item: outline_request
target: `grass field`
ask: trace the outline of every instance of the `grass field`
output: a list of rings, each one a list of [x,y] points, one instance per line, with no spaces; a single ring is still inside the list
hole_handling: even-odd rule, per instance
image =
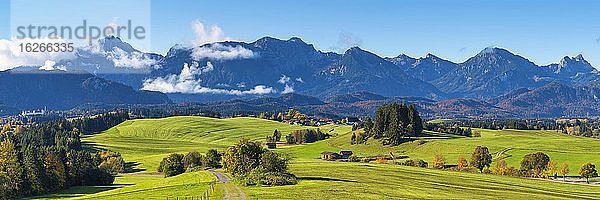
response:
[[[308,145],[278,150],[296,156],[290,169],[302,180],[299,185],[280,187],[251,187],[247,189],[250,196],[262,199],[305,199],[309,198],[326,199],[377,199],[396,198],[405,199],[501,199],[600,199],[600,187],[596,186],[567,184],[539,180],[428,169],[387,164],[344,163],[318,160],[318,154],[323,151],[352,150],[363,157],[393,152],[397,155],[407,155],[413,158],[420,158],[430,162],[434,155],[439,152],[446,156],[448,162],[454,162],[459,155],[469,156],[477,145],[489,146],[492,152],[506,148],[512,148],[501,155],[517,168],[523,154],[540,151],[546,152],[554,159],[560,162],[568,162],[571,166],[571,175],[576,174],[582,160],[600,160],[600,142],[595,139],[558,135],[553,131],[527,131],[507,130],[499,131],[481,130],[482,138],[471,138],[433,139],[422,145],[413,142],[394,147],[381,146],[376,140],[369,141],[367,145],[349,145],[351,134],[345,134],[338,137]],[[443,138],[451,137],[444,134],[436,134]],[[572,160],[571,154],[579,157]],[[291,193],[295,195],[289,196],[283,195]]]
[[[556,183],[546,181],[515,178],[491,175],[487,175],[445,171],[388,164],[371,164],[316,161],[310,162],[300,162],[292,165],[291,170],[302,180],[298,185],[277,187],[247,187],[246,190],[251,199],[386,199],[518,199],[598,199],[600,192],[599,187]]]
[[[403,199],[500,199],[600,199],[600,187],[595,186],[555,183],[549,181],[408,167],[391,164],[372,164],[323,161],[319,159],[319,154],[323,151],[353,150],[357,155],[370,156],[392,152],[396,155],[407,155],[413,158],[420,158],[430,162],[434,154],[441,153],[446,157],[448,163],[455,162],[457,157],[461,155],[468,157],[477,144],[488,146],[492,152],[508,149],[500,157],[506,158],[509,164],[517,167],[524,154],[539,151],[549,154],[553,160],[570,163],[571,174],[575,174],[583,161],[600,162],[600,141],[594,139],[560,135],[552,131],[519,131],[511,130],[495,131],[481,130],[482,138],[465,138],[431,132],[427,132],[428,136],[421,139],[429,141],[422,145],[412,142],[393,147],[382,146],[376,141],[370,140],[367,145],[350,145],[351,126],[328,126],[320,128],[326,132],[332,129],[340,135],[330,139],[310,144],[283,147],[275,150],[295,157],[289,169],[301,179],[298,185],[274,187],[243,187],[249,199]],[[48,197],[52,198],[67,197],[111,199],[140,199],[146,196],[158,198],[165,195],[178,196],[192,195],[194,192],[204,190],[214,178],[206,172],[189,173],[166,179],[153,174],[160,160],[169,153],[197,150],[203,153],[210,148],[222,149],[242,138],[262,140],[276,128],[285,134],[293,130],[307,128],[252,118],[215,119],[200,117],[172,117],[163,119],[128,121],[105,132],[83,139],[87,144],[120,152],[128,162],[133,162],[136,173],[123,175],[117,179],[116,183],[121,185],[116,189],[92,187],[76,187]],[[212,199],[219,199],[222,195],[218,188]]]
[[[235,118],[219,119],[203,117],[170,117],[161,119],[150,119],[130,120],[116,126],[102,133],[82,138],[86,147],[96,149],[107,149],[121,153],[132,173],[123,174],[115,179],[115,186],[107,187],[74,187],[58,193],[34,198],[35,199],[57,199],[64,198],[87,199],[164,199],[168,196],[176,197],[195,196],[202,194],[214,179],[213,175],[208,172],[187,173],[166,179],[156,173],[156,169],[162,159],[171,153],[185,153],[191,151],[198,151],[204,154],[208,149],[215,148],[221,151],[243,138],[254,140],[264,140],[266,136],[272,135],[275,128],[285,134],[295,130],[310,128],[315,128],[284,124],[273,121],[254,118]],[[337,126],[330,125],[319,127],[325,132],[336,134],[348,132],[349,126]],[[213,195],[214,199],[218,199],[223,195],[219,187]]]
[[[387,147],[380,145],[378,141],[374,140],[368,141],[368,145],[349,145],[351,135],[347,134],[333,139],[328,142],[330,146],[334,146],[340,149],[350,149],[361,155],[370,155],[370,156],[392,152],[396,155],[406,155],[412,158],[419,158],[429,162],[433,159],[434,155],[438,153],[443,155],[448,163],[456,163],[459,156],[463,156],[468,159],[473,151],[478,145],[487,146],[495,159],[505,159],[509,165],[519,168],[521,159],[528,153],[543,152],[549,155],[551,159],[561,163],[568,163],[570,167],[570,175],[576,175],[581,165],[586,162],[600,163],[600,140],[591,138],[570,136],[559,134],[555,131],[504,130],[491,130],[479,129],[482,137],[474,138],[459,138],[447,140],[432,140],[424,144],[420,145],[416,142],[410,142],[394,147]],[[496,153],[504,152],[500,154]]]
[[[204,153],[209,149],[214,148],[222,150],[243,138],[254,140],[264,140],[266,136],[271,136],[276,129],[286,134],[294,130],[313,128],[294,125],[290,125],[268,120],[253,118],[233,118],[219,119],[203,117],[187,117],[183,116],[158,119],[147,119],[129,120],[102,133],[81,139],[84,143],[95,148],[108,149],[121,153],[126,161],[131,162],[135,166],[135,170],[155,171],[161,160],[170,153],[185,153],[191,151],[197,151]],[[336,127],[332,126],[323,126],[322,131],[326,132]]]
[[[196,197],[200,196],[209,189],[211,184],[216,178],[209,172],[202,171],[202,172],[185,173],[181,175],[167,178],[163,178],[163,175],[143,174],[128,175],[117,177],[113,186],[91,186],[73,187],[59,193],[35,198],[36,199],[60,199],[64,198],[81,199],[166,199],[167,197],[175,199],[195,196]],[[222,196],[221,191],[217,188],[212,195],[216,200]]]

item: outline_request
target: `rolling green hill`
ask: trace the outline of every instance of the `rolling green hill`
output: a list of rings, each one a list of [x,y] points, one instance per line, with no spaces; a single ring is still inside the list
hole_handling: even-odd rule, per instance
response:
[[[117,177],[113,186],[79,186],[70,188],[59,193],[35,198],[34,199],[105,199],[164,199],[167,197],[174,199],[178,197],[182,198],[201,195],[210,187],[211,182],[217,179],[209,172],[203,171],[197,172],[185,173],[177,176],[166,178],[158,174],[144,174],[128,175]],[[217,187],[211,196],[218,199],[222,194]]]
[[[502,176],[477,174],[429,169],[388,164],[344,163],[340,162],[316,161],[310,162],[301,162],[291,165],[291,171],[301,178],[300,184],[292,186],[270,187],[245,187],[246,192],[251,199],[598,199],[600,195],[600,188],[596,186],[579,185],[548,182],[550,181],[517,178]]]
[[[274,121],[248,117],[218,119],[214,118],[181,116],[158,119],[145,119],[129,120],[102,133],[81,139],[87,144],[96,148],[109,149],[121,153],[126,161],[131,162],[139,170],[155,171],[161,160],[170,153],[196,151],[203,153],[212,148],[222,150],[243,138],[254,140],[264,140],[266,136],[271,136],[276,128],[285,135],[294,130],[313,128],[286,124]],[[334,126],[321,126],[322,131],[329,132]],[[331,133],[339,133],[343,132],[335,130]],[[347,133],[348,128],[344,127]]]
[[[571,174],[575,174],[583,161],[600,162],[600,142],[594,139],[560,135],[552,131],[519,131],[511,130],[495,131],[481,130],[482,138],[465,138],[430,132],[425,132],[429,135],[421,139],[429,141],[420,145],[416,142],[407,143],[394,147],[381,146],[376,140],[369,140],[367,145],[350,145],[351,126],[328,126],[320,127],[325,132],[332,130],[339,135],[330,139],[311,144],[287,146],[275,150],[295,157],[290,166],[291,171],[301,179],[298,185],[273,187],[243,187],[249,199],[371,199],[400,198],[415,199],[419,198],[440,199],[444,198],[457,199],[463,198],[476,199],[596,199],[600,198],[600,187],[552,182],[541,180],[447,171],[402,166],[391,164],[351,163],[325,161],[318,159],[321,151],[353,150],[357,155],[370,156],[392,152],[396,155],[407,155],[413,158],[420,158],[430,162],[435,153],[443,153],[448,163],[454,162],[459,155],[469,156],[477,144],[490,147],[491,152],[503,151],[500,157],[505,157],[510,165],[518,167],[518,163],[525,153],[543,151],[559,162],[567,162],[571,167]],[[201,117],[172,117],[163,119],[130,120],[102,133],[82,139],[91,147],[108,149],[120,152],[133,168],[142,171],[122,175],[116,179],[117,189],[89,187],[76,187],[52,196],[45,196],[50,198],[63,197],[114,199],[135,199],[144,196],[163,198],[167,195],[176,196],[192,195],[202,192],[214,178],[206,172],[187,173],[166,179],[155,174],[155,169],[161,159],[169,153],[197,150],[203,153],[210,148],[222,149],[242,138],[262,140],[276,129],[280,130],[284,135],[293,130],[307,128],[254,118],[217,119]],[[223,195],[218,192],[211,197],[218,199]]]
[[[586,162],[600,163],[600,141],[597,139],[564,135],[560,134],[553,130],[547,131],[513,130],[495,130],[477,129],[481,133],[481,137],[473,138],[459,138],[447,140],[434,140],[430,137],[427,143],[419,145],[419,142],[408,142],[395,147],[382,146],[378,141],[373,140],[369,140],[367,145],[350,145],[350,134],[345,135],[329,140],[328,145],[343,149],[348,149],[353,150],[360,155],[367,156],[372,156],[392,152],[396,155],[406,155],[412,158],[419,158],[429,162],[433,159],[434,155],[438,153],[443,155],[448,163],[456,163],[459,156],[463,156],[468,159],[475,148],[479,145],[488,147],[494,159],[505,159],[509,165],[519,168],[521,159],[528,153],[543,152],[549,155],[551,159],[560,163],[568,163],[570,167],[570,175],[576,175],[581,165]]]

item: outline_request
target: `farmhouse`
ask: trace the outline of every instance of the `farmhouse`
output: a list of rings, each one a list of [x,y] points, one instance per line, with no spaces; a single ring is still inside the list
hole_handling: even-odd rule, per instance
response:
[[[346,150],[344,151],[340,151],[340,153],[339,154],[334,152],[325,151],[321,153],[321,159],[326,160],[344,159],[348,159],[353,153],[352,151]]]
[[[348,159],[353,153],[352,151],[346,150],[344,151],[340,151],[341,159]]]
[[[338,158],[340,154],[333,152],[326,151],[321,153],[321,159],[326,160],[334,160]]]

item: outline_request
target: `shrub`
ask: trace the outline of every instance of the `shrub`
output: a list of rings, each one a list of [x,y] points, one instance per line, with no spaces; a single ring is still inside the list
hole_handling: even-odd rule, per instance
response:
[[[182,162],[185,169],[199,167],[203,165],[202,161],[204,158],[199,152],[195,151],[191,152],[188,152],[183,158]]]
[[[492,174],[492,171],[488,168],[487,168],[483,170],[482,173],[487,174]]]
[[[170,154],[167,158],[163,158],[163,159],[160,164],[159,171],[164,173],[165,177],[168,177],[178,175],[184,172],[183,161],[182,162],[183,156],[182,154],[173,153],[175,154]]]
[[[428,163],[426,161],[418,159],[409,159],[411,160],[407,160],[400,164],[405,166],[422,167],[428,167]]]
[[[288,164],[290,159],[286,157],[284,157],[274,152],[270,151],[266,151],[261,155],[260,164],[260,168],[264,169],[264,171],[271,172],[286,172],[287,170]]]
[[[88,172],[87,176],[84,178],[91,183],[87,185],[101,186],[110,185],[114,182],[115,177],[109,172],[105,170],[97,168],[97,169],[89,171]]]
[[[357,156],[353,155],[351,156],[347,159],[351,162],[360,162],[361,160],[362,159]]]
[[[261,169],[256,169],[251,171],[251,172],[241,179],[243,184],[247,186],[252,185],[262,185],[273,186],[292,185],[297,184],[297,177],[292,174],[285,172],[268,172]]]
[[[381,164],[387,164],[387,159],[383,156],[378,156],[376,159],[376,163]]]
[[[215,149],[209,149],[207,153],[205,157],[204,156],[205,160],[203,162],[207,167],[216,168],[220,168],[221,166],[222,155]]]
[[[190,167],[186,168],[186,171],[184,172],[193,172],[202,171],[205,169],[201,166],[196,166],[194,167]]]
[[[100,164],[99,163],[99,168],[100,168],[108,172],[113,175],[124,172],[125,164],[125,163],[122,157],[119,153],[110,151],[104,151],[96,153],[96,158]]]
[[[511,166],[509,167],[505,170],[505,175],[509,176],[513,176],[515,177],[519,176],[519,170],[514,167]]]
[[[119,157],[109,157],[104,160],[99,166],[100,169],[104,170],[112,175],[116,175],[116,174],[124,172],[124,167],[125,163],[122,157],[119,154]]]

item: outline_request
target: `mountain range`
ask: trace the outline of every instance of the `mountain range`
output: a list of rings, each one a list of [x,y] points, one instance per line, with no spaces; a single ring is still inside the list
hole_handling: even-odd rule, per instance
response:
[[[358,47],[351,48],[342,53],[319,51],[296,36],[287,40],[265,37],[249,43],[229,41],[193,46],[175,45],[164,55],[142,52],[116,37],[108,37],[100,40],[97,46],[77,49],[75,58],[60,61],[55,65],[67,68],[65,74],[80,72],[79,76],[86,76],[69,83],[59,83],[76,85],[86,92],[92,93],[102,91],[88,90],[98,84],[122,89],[113,91],[111,96],[122,101],[111,99],[95,99],[90,96],[64,104],[45,102],[39,104],[2,100],[0,104],[19,108],[34,107],[42,104],[57,108],[69,108],[81,102],[133,103],[200,102],[214,101],[255,105],[262,105],[294,93],[308,98],[293,98],[295,106],[301,106],[316,112],[330,112],[345,115],[355,115],[371,112],[374,106],[391,101],[402,101],[418,104],[422,112],[434,117],[543,117],[599,115],[600,73],[581,55],[563,58],[555,64],[540,66],[521,56],[501,48],[490,47],[461,63],[452,62],[431,54],[416,59],[403,54],[395,57],[384,58]],[[40,77],[26,77],[22,74],[21,84],[34,84],[26,90],[33,88]],[[0,77],[7,80],[14,72],[3,72]],[[151,100],[141,101],[141,97],[132,95],[151,95]],[[54,73],[38,70],[37,75]],[[353,110],[359,113],[342,112],[341,109]],[[56,96],[72,97],[59,94],[61,90],[56,90]],[[23,90],[13,87],[5,90]],[[319,103],[308,97],[317,97]],[[87,82],[83,79],[95,79]]]
[[[159,92],[135,90],[131,87],[118,82],[103,79],[86,72],[66,72],[58,70],[50,71],[32,70],[26,71],[20,70],[9,70],[0,72],[0,102],[6,106],[6,110],[31,109],[49,108],[52,109],[69,109],[85,103],[129,104],[160,104],[173,102],[164,94]]]

